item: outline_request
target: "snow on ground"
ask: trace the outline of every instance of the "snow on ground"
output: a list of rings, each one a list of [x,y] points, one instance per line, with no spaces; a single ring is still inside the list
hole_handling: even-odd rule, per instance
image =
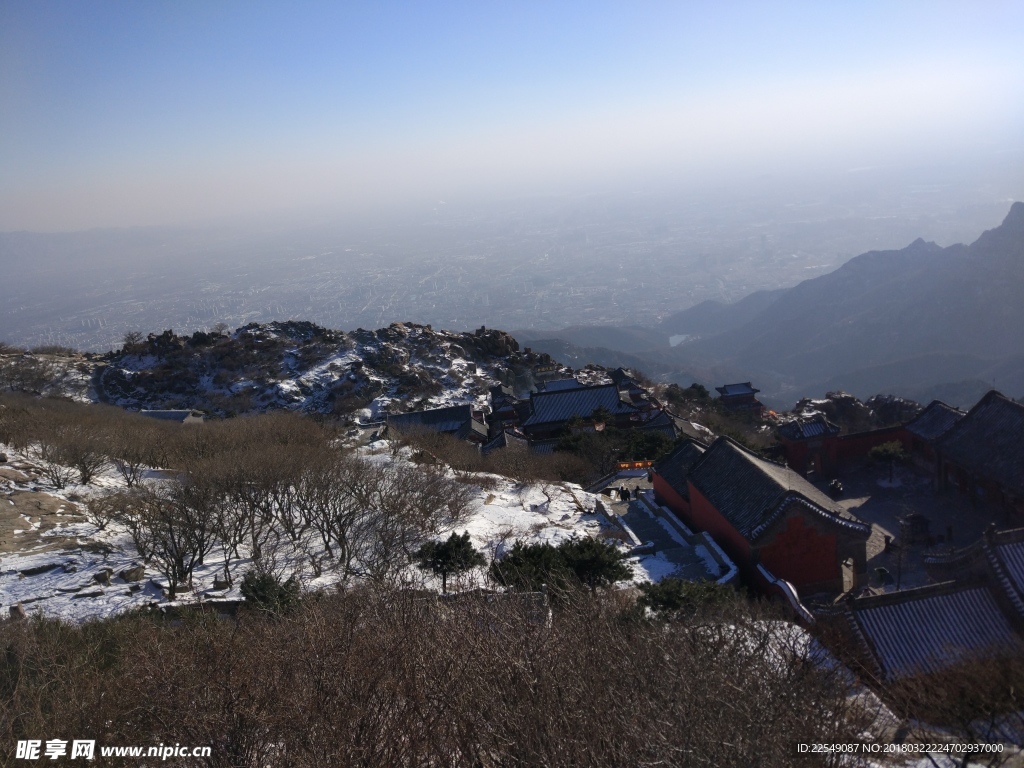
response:
[[[661,553],[650,555],[641,555],[632,559],[632,565],[634,572],[634,582],[656,582],[674,576],[679,569],[678,564],[671,562]]]
[[[468,531],[476,547],[500,556],[518,539],[527,543],[549,543],[556,546],[566,540],[583,535],[598,535],[602,529],[602,522],[594,513],[596,498],[591,494],[586,494],[577,486],[550,486],[530,485],[520,488],[513,481],[491,475],[498,487],[490,491],[481,490],[474,501],[470,520],[463,526],[455,525],[455,529]],[[576,506],[576,499],[585,506],[582,511]]]
[[[11,461],[3,466],[16,471],[9,477],[0,477],[0,504],[13,495],[34,494],[50,499],[55,511],[24,515],[13,521],[12,541],[0,553],[0,610],[6,618],[10,608],[20,602],[26,611],[76,622],[113,615],[131,609],[169,605],[163,589],[167,584],[154,563],[146,566],[142,579],[129,582],[121,575],[141,562],[126,528],[111,522],[103,532],[84,518],[82,506],[87,499],[125,487],[121,477],[108,468],[89,486],[72,485],[57,490],[32,471],[32,460],[0,445]],[[572,537],[601,536],[628,551],[631,546],[598,505],[598,497],[572,484],[521,484],[497,475],[480,475],[477,486],[470,482],[471,497],[468,516],[461,522],[452,522],[437,534],[440,540],[467,530],[475,547],[484,552],[488,561],[505,553],[516,540],[528,543],[546,542],[556,545]],[[230,562],[235,588],[214,590],[214,580],[223,576],[223,553],[216,548],[195,571],[192,591],[178,592],[178,602],[240,598],[237,586],[252,561],[244,557]],[[307,590],[330,588],[341,580],[341,575],[327,567],[317,577],[306,553],[289,545],[276,553],[281,572],[287,575],[294,573]],[[657,580],[671,574],[676,567],[661,556],[649,555],[630,558],[637,580]],[[450,589],[485,585],[486,567],[460,578],[450,580]],[[440,582],[411,565],[406,570],[407,581],[439,589]],[[376,462],[408,460],[369,448],[365,457]],[[148,473],[150,482],[159,482],[165,473],[155,470]]]

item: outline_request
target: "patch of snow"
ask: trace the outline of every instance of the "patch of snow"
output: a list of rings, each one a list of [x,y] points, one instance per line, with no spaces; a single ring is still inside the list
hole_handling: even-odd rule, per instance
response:
[[[670,561],[662,554],[653,554],[639,557],[632,560],[631,565],[633,569],[635,582],[657,582],[674,575],[678,569],[678,565]]]

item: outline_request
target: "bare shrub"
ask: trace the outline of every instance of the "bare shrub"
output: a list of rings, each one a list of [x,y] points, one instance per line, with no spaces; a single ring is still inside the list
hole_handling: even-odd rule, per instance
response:
[[[967,658],[943,671],[899,681],[889,687],[887,694],[898,714],[918,725],[912,737],[921,741],[934,741],[935,728],[953,736],[952,741],[971,744],[1015,741],[1024,731],[1024,659],[1018,653],[999,656],[982,656]],[[999,766],[1010,762],[1012,755],[1007,752],[963,755],[963,765],[970,759],[972,765]]]
[[[31,442],[33,433],[33,423],[35,419],[35,414],[29,406],[28,398],[22,395],[6,394],[0,394],[0,441],[18,450],[25,450]]]
[[[0,734],[9,743],[20,738],[43,738],[61,727],[102,744],[175,743],[212,746],[211,766],[286,765],[301,768],[328,765],[568,766],[597,765],[791,766],[795,742],[839,743],[859,741],[864,724],[842,675],[814,663],[804,644],[787,640],[787,625],[743,604],[727,615],[666,625],[624,620],[612,604],[585,594],[550,615],[542,602],[524,599],[492,600],[470,597],[424,600],[406,592],[361,590],[308,602],[284,622],[252,612],[227,623],[205,615],[184,616],[175,628],[138,616],[74,627],[43,621],[0,626]],[[849,760],[825,757],[823,765],[851,764]]]
[[[69,466],[69,459],[62,441],[57,436],[49,435],[43,437],[30,448],[29,452],[39,466],[41,474],[55,489],[63,489],[73,482],[77,474],[76,468]]]
[[[99,531],[105,530],[108,525],[119,518],[127,500],[123,494],[115,493],[89,499],[85,504],[85,516],[88,521],[97,527]]]

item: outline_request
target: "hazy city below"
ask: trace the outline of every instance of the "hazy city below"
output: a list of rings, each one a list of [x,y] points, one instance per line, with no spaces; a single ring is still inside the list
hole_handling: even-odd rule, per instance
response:
[[[26,346],[57,344],[98,351],[118,346],[124,332],[192,331],[223,323],[230,327],[276,319],[305,319],[339,329],[376,328],[404,319],[459,331],[483,324],[506,329],[552,330],[579,325],[653,325],[667,315],[708,299],[732,302],[756,290],[785,287],[831,271],[863,251],[901,248],[920,237],[943,245],[970,241],[1002,220],[1018,187],[1024,160],[1019,152],[1000,155],[974,166],[894,169],[868,168],[797,182],[764,175],[731,186],[649,191],[614,190],[602,193],[474,202],[445,201],[372,221],[331,221],[304,225],[225,224],[191,228],[141,228],[46,234],[0,233],[0,340]]]

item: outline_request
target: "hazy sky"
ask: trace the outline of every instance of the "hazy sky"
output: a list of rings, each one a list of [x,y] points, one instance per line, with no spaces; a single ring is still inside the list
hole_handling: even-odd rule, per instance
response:
[[[1024,146],[1024,5],[1020,2],[684,2],[337,2],[64,2],[0,0],[0,230],[45,230],[187,222],[230,216],[366,210],[385,203],[425,203],[476,196],[545,193],[624,185],[854,167],[1020,151]]]

